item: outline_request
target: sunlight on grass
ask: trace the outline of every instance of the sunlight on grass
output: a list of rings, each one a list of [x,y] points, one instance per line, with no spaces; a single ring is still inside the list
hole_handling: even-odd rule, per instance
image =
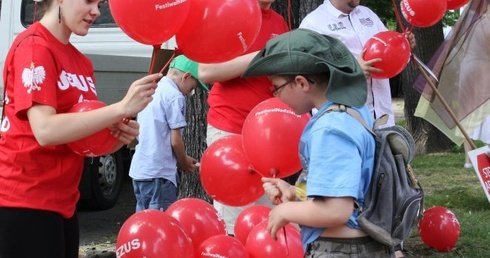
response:
[[[439,252],[428,247],[421,240],[418,233],[418,229],[414,229],[410,238],[405,241],[405,247],[413,257],[489,257],[490,251],[490,222],[490,204],[486,196],[478,178],[473,169],[463,169],[464,153],[439,153],[416,157],[412,163],[414,170],[426,193],[425,209],[435,206],[443,206],[455,213],[460,224],[461,230],[461,234],[457,244],[453,250],[449,252]]]

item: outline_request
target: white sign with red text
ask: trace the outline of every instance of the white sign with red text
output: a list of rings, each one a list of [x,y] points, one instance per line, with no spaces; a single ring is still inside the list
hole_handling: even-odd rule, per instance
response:
[[[483,147],[479,148],[468,152],[468,155],[475,170],[476,174],[477,174],[487,198],[490,203],[490,149],[487,145]]]

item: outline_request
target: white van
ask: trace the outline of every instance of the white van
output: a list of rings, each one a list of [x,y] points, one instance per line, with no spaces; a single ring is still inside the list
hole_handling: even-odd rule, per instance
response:
[[[126,35],[117,25],[111,15],[108,1],[104,1],[100,9],[101,15],[93,25],[87,36],[82,37],[73,35],[71,41],[78,49],[89,56],[93,63],[95,69],[96,85],[99,99],[108,104],[121,100],[125,95],[130,84],[136,79],[148,74],[153,47],[136,42]],[[86,159],[82,181],[80,185],[81,197],[80,205],[93,209],[105,209],[113,206],[118,198],[123,177],[127,174],[128,165],[131,158],[129,149],[124,148],[116,153],[108,156]],[[0,0],[1,5],[0,24],[0,69],[2,73],[6,55],[15,37],[33,22],[35,1],[31,0]],[[162,45],[162,49],[175,49],[175,42],[173,39]],[[42,10],[44,2],[38,2],[36,8],[37,13]],[[3,100],[3,80],[0,80],[0,93]],[[36,14],[36,21],[40,18],[40,14]]]

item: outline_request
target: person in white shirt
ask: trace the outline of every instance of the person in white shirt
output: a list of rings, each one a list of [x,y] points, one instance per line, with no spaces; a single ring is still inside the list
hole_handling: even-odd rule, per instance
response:
[[[326,0],[319,6],[305,17],[302,21],[299,27],[309,29],[325,35],[331,36],[338,39],[345,44],[350,51],[358,60],[368,81],[368,95],[366,103],[371,112],[374,119],[378,118],[385,114],[389,116],[388,122],[383,126],[391,126],[395,124],[394,115],[391,105],[391,93],[389,79],[375,79],[370,76],[374,72],[381,72],[381,70],[372,66],[374,64],[381,61],[381,59],[365,60],[362,59],[364,45],[372,36],[380,32],[388,30],[376,14],[368,8],[359,4],[360,0]],[[415,46],[415,38],[412,33],[405,33],[408,39],[412,48]]]

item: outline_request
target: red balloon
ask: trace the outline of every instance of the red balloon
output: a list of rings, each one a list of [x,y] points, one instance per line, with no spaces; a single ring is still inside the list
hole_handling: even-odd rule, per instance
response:
[[[377,73],[372,73],[373,78],[385,79],[390,78],[400,73],[405,68],[409,61],[411,52],[409,42],[403,34],[393,31],[385,31],[376,34],[367,41],[364,47],[365,52],[363,58],[365,60],[370,60],[376,58],[382,58],[382,61],[374,64],[372,66],[383,70],[383,72]]]
[[[87,157],[94,157],[102,155],[108,153],[115,145],[118,141],[118,139],[111,135],[111,131],[106,128],[100,131],[81,139],[67,144],[69,148],[79,155]],[[85,100],[78,103],[68,110],[68,112],[84,112],[92,110],[106,106],[106,104],[100,101],[96,100]]]
[[[226,235],[218,235],[209,238],[202,243],[199,248],[196,254],[196,258],[222,257],[237,258],[248,258],[247,252],[244,246],[241,242],[234,238],[230,236]]]
[[[469,2],[469,0],[447,0],[447,10],[454,10],[459,9]]]
[[[112,15],[115,21],[123,31],[134,40],[144,44],[153,45],[160,45],[175,35],[182,26],[189,12],[190,6],[190,1],[186,0],[177,1],[173,0],[110,0],[109,4]]]
[[[265,257],[284,258],[303,258],[305,254],[303,249],[299,231],[291,224],[288,224],[277,232],[277,241],[273,239],[267,231],[267,226],[268,222],[264,221],[256,226],[251,230],[246,242],[245,247],[249,255],[249,258],[261,258]],[[286,233],[283,232],[285,228]]]
[[[157,210],[143,210],[132,215],[126,220],[119,231],[116,243],[116,253],[117,257],[126,258],[139,258],[143,257],[150,258],[160,258],[164,253],[167,257],[194,258],[194,248],[190,239],[186,234],[177,221],[165,212]]]
[[[268,220],[268,216],[271,209],[270,207],[263,205],[255,205],[247,208],[240,213],[235,222],[234,230],[235,238],[239,240],[242,244],[246,244],[247,237],[252,229],[260,223]]]
[[[260,103],[255,107],[252,110],[246,118],[242,129],[243,145],[244,151],[253,167],[259,174],[269,177],[278,177],[283,178],[291,175],[297,172],[301,169],[301,165],[298,154],[300,137],[304,128],[310,119],[310,115],[296,115],[286,104],[277,98],[271,98]]]
[[[231,135],[219,139],[212,144],[205,150],[201,159],[200,174],[200,179],[204,189],[210,197],[223,203],[232,206],[243,206],[251,203],[259,199],[264,193],[261,180],[261,176],[250,169],[250,165],[243,151],[242,139],[241,135]]]
[[[256,0],[229,0],[225,1],[207,0],[192,0],[190,11],[182,27],[176,34],[176,41],[179,49],[188,57],[196,62],[209,63],[213,63],[227,61],[243,54],[257,38],[262,21],[261,10]]]
[[[444,207],[436,206],[425,210],[422,218],[419,222],[419,233],[421,238],[426,245],[439,251],[444,252],[450,251],[455,245],[458,240],[460,233],[460,225],[454,213]]]
[[[176,219],[187,234],[191,238],[194,249],[197,251],[203,241],[215,235],[226,235],[226,229],[224,221],[211,204],[201,199],[195,198],[184,198],[176,201],[167,208],[166,212]]]
[[[444,15],[446,11],[447,5],[447,0],[401,0],[400,5],[402,14],[408,22],[414,26],[419,27],[428,27],[433,25],[440,21]]]

